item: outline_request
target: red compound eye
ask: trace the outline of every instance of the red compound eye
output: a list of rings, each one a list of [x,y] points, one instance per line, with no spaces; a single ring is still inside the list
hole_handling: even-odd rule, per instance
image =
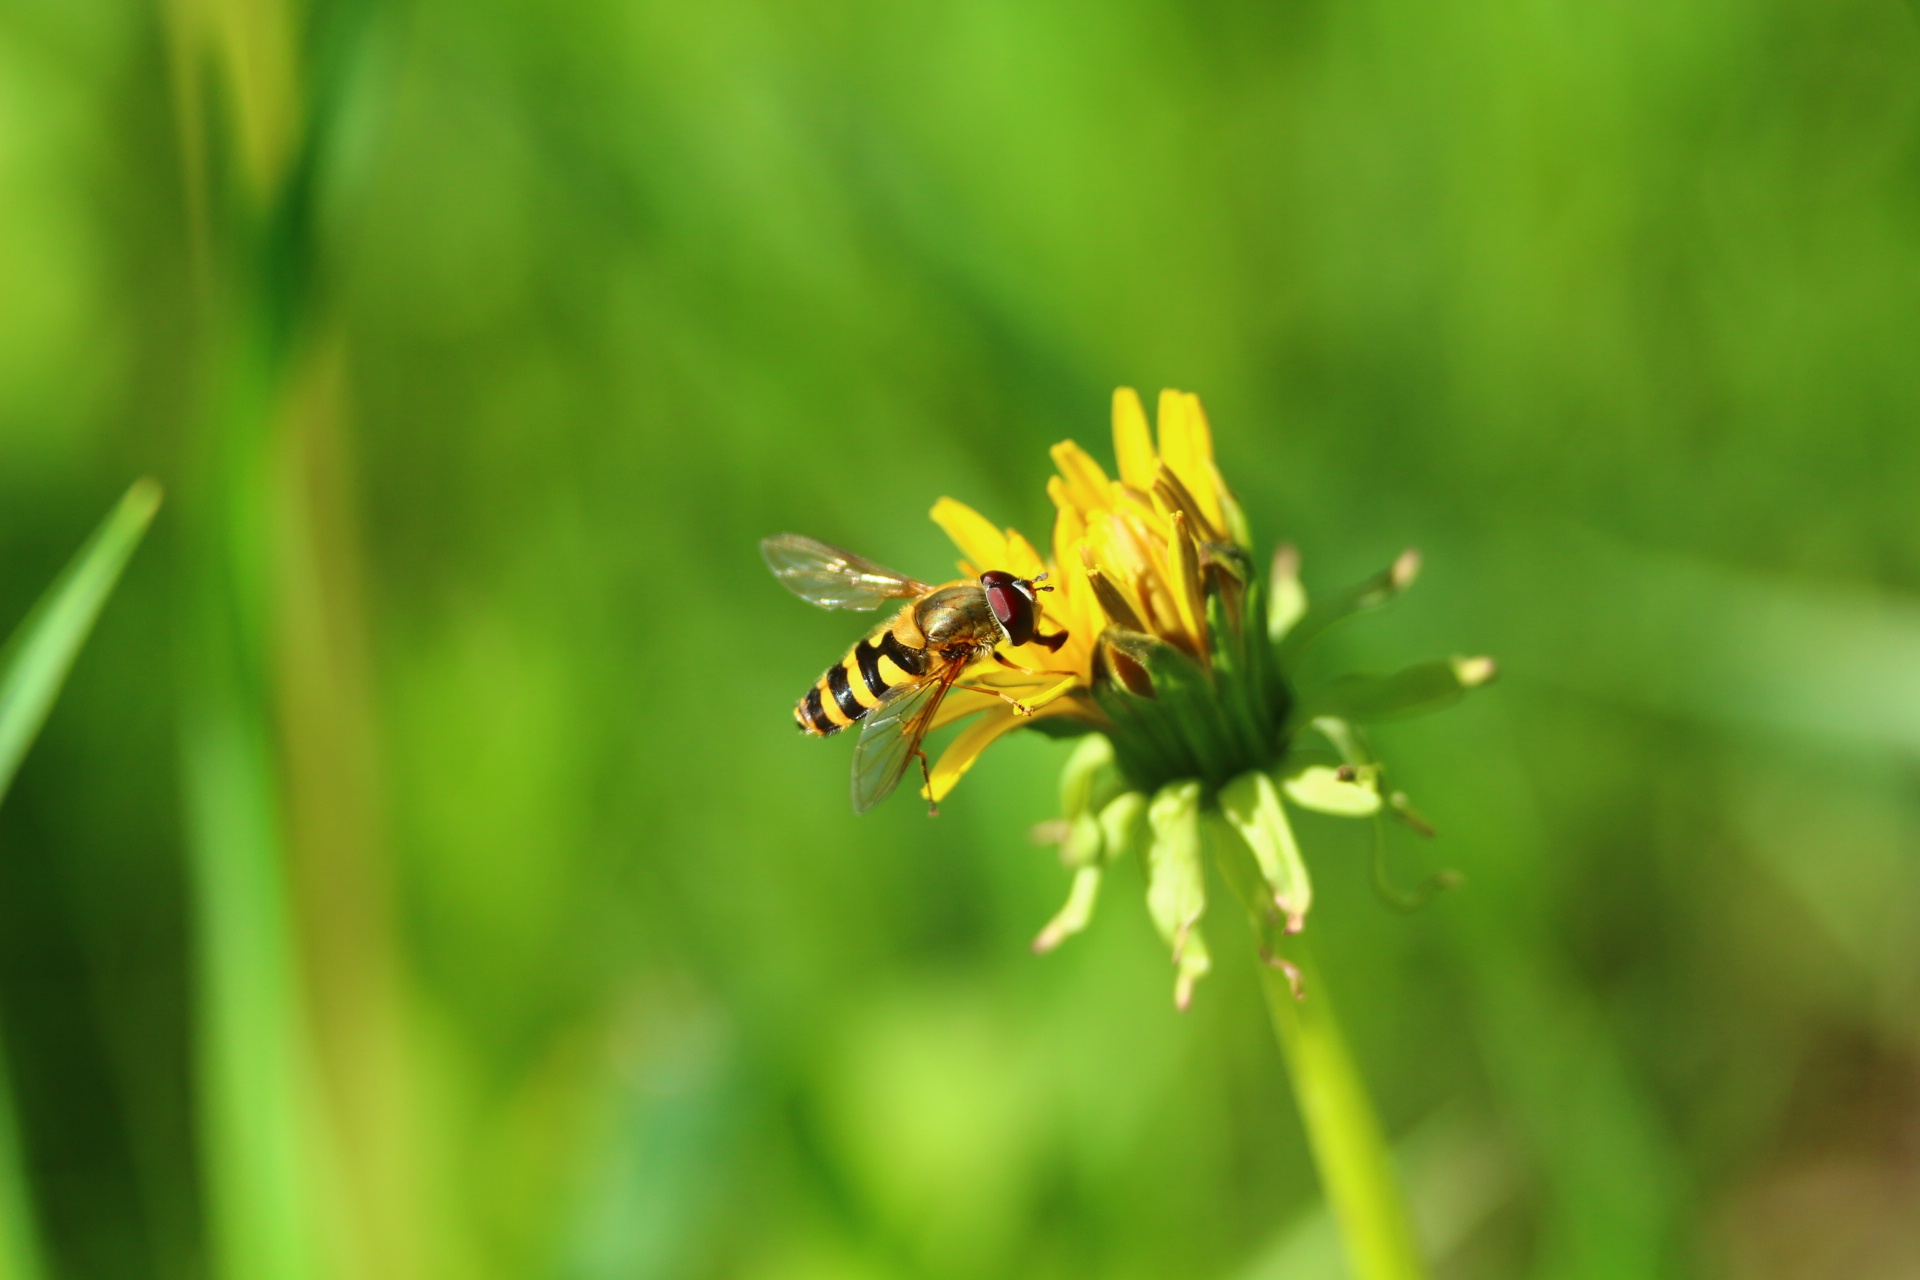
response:
[[[1030,643],[1035,631],[1034,589],[1030,583],[1004,571],[989,571],[981,576],[980,582],[994,615],[1006,632],[1010,643],[1017,645]]]

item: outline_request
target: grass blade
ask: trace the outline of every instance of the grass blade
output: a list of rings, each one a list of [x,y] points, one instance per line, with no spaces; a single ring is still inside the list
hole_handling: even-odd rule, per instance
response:
[[[40,730],[79,651],[123,569],[161,502],[159,486],[150,479],[137,482],[27,616],[0,654],[0,801],[4,798],[23,757]]]
[[[4,798],[26,753],[37,736],[81,648],[160,503],[160,487],[149,479],[135,484],[29,613],[0,653],[0,801]],[[4,1063],[0,1058],[0,1280],[39,1280],[45,1273]]]

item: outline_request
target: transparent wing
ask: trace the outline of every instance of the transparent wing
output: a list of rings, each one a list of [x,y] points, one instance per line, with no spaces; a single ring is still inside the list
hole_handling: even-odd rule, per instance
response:
[[[852,761],[852,802],[855,813],[864,813],[880,803],[893,791],[910,766],[944,698],[965,664],[952,663],[939,675],[916,686],[906,687],[876,708],[867,718]]]
[[[933,588],[848,552],[799,534],[781,533],[762,540],[762,556],[775,576],[796,595],[818,606],[829,609],[870,610],[891,599],[914,598],[928,593]]]

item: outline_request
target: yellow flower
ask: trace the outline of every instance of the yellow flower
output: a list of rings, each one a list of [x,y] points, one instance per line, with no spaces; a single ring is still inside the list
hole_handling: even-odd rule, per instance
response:
[[[980,715],[940,756],[925,794],[935,802],[944,797],[991,743],[1007,732],[1048,717],[1071,717],[1103,731],[1112,725],[1094,696],[1101,638],[1112,627],[1163,640],[1204,664],[1209,660],[1206,577],[1225,546],[1247,543],[1244,517],[1215,466],[1210,428],[1198,396],[1168,389],[1160,394],[1157,449],[1139,396],[1128,387],[1113,396],[1113,436],[1119,476],[1114,479],[1072,439],[1051,449],[1058,471],[1047,486],[1056,509],[1050,561],[1014,529],[1003,530],[964,503],[943,496],[930,514],[961,550],[960,571],[970,578],[995,567],[1029,578],[1044,572],[1053,591],[1042,598],[1042,632],[1066,631],[1066,640],[1055,652],[1036,642],[1006,651],[1026,673],[987,660],[965,673],[961,683],[995,690],[1022,703],[1028,715],[991,693],[957,690],[942,708],[938,724]]]
[[[1265,577],[1255,572],[1247,521],[1215,464],[1210,426],[1197,396],[1173,390],[1161,392],[1155,431],[1132,389],[1113,394],[1114,475],[1071,439],[1052,447],[1057,472],[1047,483],[1056,518],[1045,551],[955,499],[942,497],[930,514],[960,549],[965,578],[1000,569],[1043,584],[1035,637],[969,666],[941,706],[936,727],[972,718],[933,765],[923,795],[942,800],[994,740],[1023,726],[1080,740],[1061,773],[1061,818],[1044,826],[1073,879],[1067,901],[1034,940],[1047,951],[1087,926],[1107,866],[1137,856],[1145,871],[1147,909],[1175,967],[1175,1002],[1184,1009],[1213,962],[1202,929],[1211,864],[1250,913],[1264,961],[1299,979],[1285,947],[1305,926],[1313,898],[1311,878],[1287,814],[1290,807],[1350,818],[1396,817],[1427,835],[1431,831],[1401,793],[1386,788],[1362,728],[1366,722],[1438,709],[1492,678],[1491,661],[1469,657],[1423,663],[1386,675],[1352,673],[1299,688],[1300,660],[1329,628],[1388,602],[1411,583],[1419,562],[1410,550],[1369,580],[1309,602],[1292,548],[1281,547]],[[1383,893],[1403,906],[1452,881],[1435,875],[1413,896],[1391,889],[1376,841],[1375,878]]]

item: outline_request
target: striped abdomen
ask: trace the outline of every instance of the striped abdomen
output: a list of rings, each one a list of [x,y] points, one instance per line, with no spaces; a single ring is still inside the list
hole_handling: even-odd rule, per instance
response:
[[[795,707],[795,718],[803,732],[829,736],[860,720],[896,688],[915,683],[930,670],[931,658],[913,618],[915,609],[908,607],[883,627],[861,640],[841,661],[829,669]]]

